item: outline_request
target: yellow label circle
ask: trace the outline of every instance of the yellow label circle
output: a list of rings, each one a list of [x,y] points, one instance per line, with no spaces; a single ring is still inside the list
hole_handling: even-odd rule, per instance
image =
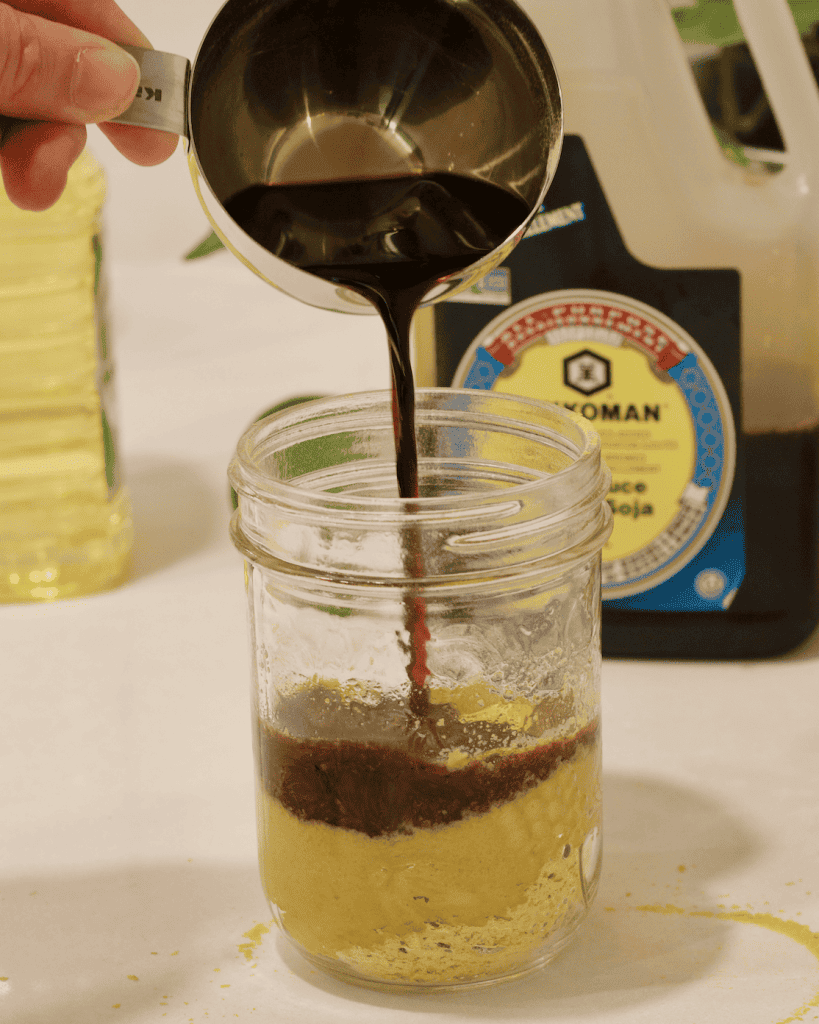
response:
[[[704,352],[682,328],[660,312],[634,299],[602,291],[567,290],[542,294],[511,307],[484,328],[462,358],[453,381],[455,387],[490,389],[552,402],[585,416],[600,434],[604,458],[613,476],[608,501],[614,515],[614,530],[603,551],[602,587],[607,599],[640,593],[670,578],[693,558],[709,539],[725,509],[734,475],[735,437],[730,404],[719,377]]]
[[[694,432],[686,400],[672,378],[655,373],[643,353],[629,346],[614,347],[581,338],[556,347],[544,341],[533,343],[520,353],[515,363],[501,372],[493,389],[521,396],[545,399],[583,414],[600,434],[604,458],[613,476],[608,499],[614,515],[614,530],[603,550],[604,561],[618,559],[637,552],[645,545],[647,535],[657,536],[668,528],[679,510],[679,497],[692,476],[696,453]],[[563,363],[573,353],[579,354],[578,366],[591,365],[592,360],[583,360],[582,352],[609,363],[612,384],[600,393],[585,395],[563,382]]]

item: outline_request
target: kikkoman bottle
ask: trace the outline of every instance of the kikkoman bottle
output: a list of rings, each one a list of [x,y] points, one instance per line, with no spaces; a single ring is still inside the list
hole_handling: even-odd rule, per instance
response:
[[[125,573],[133,534],[129,505],[119,477],[112,400],[113,367],[106,333],[100,219],[105,192],[104,172],[86,151],[71,170],[64,196],[48,211],[33,213],[15,208],[0,187],[0,602],[35,601],[80,595],[114,585]]]
[[[511,257],[472,291],[421,311],[416,322],[417,382],[502,391],[550,400],[584,414],[599,432],[613,480],[608,498],[616,522],[603,553],[603,651],[607,655],[710,659],[766,656],[789,650],[807,637],[819,622],[819,99],[816,84],[786,0],[735,0],[735,7],[785,144],[779,167],[729,161],[717,141],[666,0],[522,0],[552,53],[564,93],[566,137],[561,160],[544,209]]]

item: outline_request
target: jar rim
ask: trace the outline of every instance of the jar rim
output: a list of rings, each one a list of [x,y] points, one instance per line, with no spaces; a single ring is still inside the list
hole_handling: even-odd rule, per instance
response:
[[[587,500],[602,500],[608,489],[608,472],[602,460],[600,437],[588,421],[573,411],[534,398],[472,389],[416,388],[416,430],[447,419],[471,417],[474,422],[524,434],[530,440],[562,453],[569,460],[557,469],[506,486],[501,490],[471,490],[458,494],[426,495],[411,499],[390,496],[332,492],[326,489],[274,478],[263,462],[299,441],[321,437],[322,425],[331,426],[333,434],[365,425],[391,423],[391,392],[370,391],[306,401],[274,412],[251,425],[240,438],[227,474],[238,495],[293,509],[330,509],[336,515],[351,515],[360,521],[376,516],[381,523],[385,519],[450,519],[467,512],[480,515],[480,506],[487,505],[487,514],[497,514],[499,504],[515,503],[537,492],[542,508],[557,514]]]

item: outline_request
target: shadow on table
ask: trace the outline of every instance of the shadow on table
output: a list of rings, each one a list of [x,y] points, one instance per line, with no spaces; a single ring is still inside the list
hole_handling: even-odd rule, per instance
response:
[[[131,497],[135,532],[131,575],[132,579],[144,577],[182,560],[205,548],[221,530],[226,536],[229,513],[226,481],[224,494],[218,494],[194,466],[157,457],[143,458],[129,460],[127,482]]]
[[[562,1017],[597,1019],[665,998],[670,990],[715,973],[720,961],[728,923],[663,911],[668,903],[686,909],[713,910],[719,877],[756,858],[759,845],[744,823],[708,796],[658,780],[614,774],[605,776],[606,832],[603,881],[597,901],[572,946],[544,970],[516,983],[453,995],[393,995],[347,986],[317,972],[282,941],[262,927],[250,955],[260,963],[255,971],[238,946],[255,923],[269,920],[255,865],[163,864],[19,878],[0,886],[0,960],[6,988],[0,1008],[14,1024],[105,1024],[135,1020],[200,1020],[204,999],[212,1018],[246,1011],[248,1003],[280,1007],[284,1024],[290,1007],[301,1021],[322,992],[338,1001],[339,1020],[346,1020],[357,1004],[381,1010],[481,1021],[545,1020]],[[275,949],[289,970],[281,972]]]
[[[715,911],[714,885],[723,873],[731,873],[757,856],[758,842],[745,824],[709,796],[655,779],[609,774],[604,779],[605,812],[603,874],[598,897],[572,945],[545,969],[517,982],[471,992],[411,997],[414,1012],[486,1020],[544,1019],[565,1016],[604,1018],[605,1014],[665,997],[670,987],[682,986],[713,973],[721,959],[728,922],[677,913],[669,907]],[[388,1009],[408,1008],[408,997],[348,987],[314,971],[280,938],[278,952],[289,968],[304,981],[338,997]]]
[[[0,1004],[0,1019],[15,1024],[102,1024],[109,1021],[160,1020],[169,1007],[169,1019],[187,1021],[193,1014],[189,1011],[180,1016],[182,1003],[201,994],[203,983],[214,981],[213,1003],[218,1005],[219,969],[237,960],[237,939],[253,920],[266,920],[270,914],[261,892],[256,865],[181,865],[125,867],[86,874],[34,876],[0,884],[0,965],[8,987]]]

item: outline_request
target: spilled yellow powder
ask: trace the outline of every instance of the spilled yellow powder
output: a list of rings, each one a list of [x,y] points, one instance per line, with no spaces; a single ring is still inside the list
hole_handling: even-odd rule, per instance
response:
[[[302,821],[262,790],[258,794],[261,875],[266,894],[278,909],[284,929],[309,953],[346,964],[368,977],[397,982],[445,983],[471,977],[491,977],[521,968],[533,959],[551,931],[572,924],[586,903],[580,876],[579,850],[586,836],[600,824],[599,789],[599,746],[581,747],[573,759],[560,764],[550,777],[529,791],[482,814],[432,829],[418,829],[409,835],[374,837],[314,821]]]
[[[812,931],[806,926],[794,921],[778,918],[768,913],[758,913],[738,910],[726,911],[706,911],[686,910],[669,904],[653,906],[649,905],[637,907],[638,911],[666,914],[685,914],[689,916],[729,921],[745,924],[752,924],[785,936],[802,945],[819,961],[819,933]],[[819,989],[813,998],[777,1024],[793,1024],[793,1022],[802,1021],[809,1010],[819,1008]]]
[[[256,948],[260,946],[263,940],[263,936],[268,933],[270,928],[261,923],[256,925],[251,929],[243,934],[243,937],[250,939],[248,943],[239,944],[238,949],[249,963],[252,959]]]

